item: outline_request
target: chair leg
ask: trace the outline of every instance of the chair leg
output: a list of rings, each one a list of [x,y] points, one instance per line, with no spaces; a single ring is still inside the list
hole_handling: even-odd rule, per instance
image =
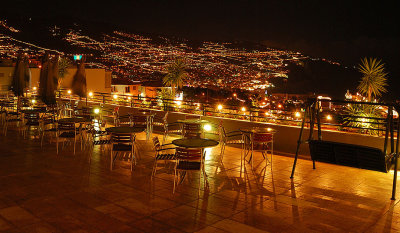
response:
[[[177,167],[178,161],[175,162],[174,180],[173,193],[175,193],[176,186],[177,172]]]
[[[113,151],[111,148],[110,159],[110,171],[114,170],[113,169]]]

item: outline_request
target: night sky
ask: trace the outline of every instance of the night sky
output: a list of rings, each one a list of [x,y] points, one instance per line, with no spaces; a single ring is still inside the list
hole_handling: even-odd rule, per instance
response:
[[[399,85],[396,79],[400,74],[398,66],[400,51],[398,44],[400,40],[398,12],[400,5],[400,1],[320,1],[282,0],[270,1],[266,0],[242,1],[227,0],[217,1],[200,0],[192,1],[151,0],[141,1],[108,1],[104,3],[97,1],[79,1],[75,0],[67,1],[54,1],[50,4],[45,4],[40,1],[23,1],[13,0],[3,4],[0,8],[0,14],[15,18],[28,16],[50,18],[65,18],[65,20],[81,20],[103,22],[125,28],[133,31],[171,35],[197,40],[216,40],[220,41],[245,40],[262,43],[269,46],[286,49],[298,50],[308,55],[329,58],[352,66],[359,64],[361,56],[376,57],[381,59],[387,64],[392,86]]]

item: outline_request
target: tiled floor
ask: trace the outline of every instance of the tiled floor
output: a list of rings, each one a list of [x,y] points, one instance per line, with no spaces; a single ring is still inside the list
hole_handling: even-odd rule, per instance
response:
[[[154,180],[150,176],[153,164],[152,142],[145,140],[144,135],[139,135],[138,145],[142,157],[131,174],[128,162],[118,161],[114,170],[109,171],[109,153],[101,146],[95,146],[93,152],[80,152],[73,156],[71,147],[66,147],[57,156],[55,145],[47,142],[42,150],[38,139],[24,139],[15,131],[9,131],[7,137],[0,136],[0,232],[197,232],[376,232],[400,232],[400,206],[397,201],[391,201],[392,175],[383,173],[333,165],[317,163],[317,169],[313,171],[311,161],[299,160],[294,180],[289,180],[293,158],[275,155],[272,168],[261,163],[261,156],[257,154],[254,169],[247,165],[241,169],[239,149],[227,147],[222,164],[219,160],[219,146],[208,151],[206,166],[209,183],[208,189],[202,185],[200,195],[198,191],[198,174],[187,178],[173,195],[173,172],[161,162]],[[91,153],[92,157],[90,164],[87,156]]]

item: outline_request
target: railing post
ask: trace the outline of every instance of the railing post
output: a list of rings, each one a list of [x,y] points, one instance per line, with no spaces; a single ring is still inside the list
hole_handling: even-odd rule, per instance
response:
[[[106,95],[102,94],[102,103],[105,104],[105,96]]]

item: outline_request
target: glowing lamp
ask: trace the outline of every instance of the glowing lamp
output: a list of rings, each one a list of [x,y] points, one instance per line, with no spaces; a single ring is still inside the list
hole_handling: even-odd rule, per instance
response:
[[[282,108],[282,105],[280,104],[279,103],[278,108]]]
[[[245,109],[247,108],[243,107],[242,106],[241,111],[245,112],[247,110]]]
[[[332,120],[332,116],[331,115],[327,115],[326,119],[328,120]]]
[[[217,107],[218,110],[222,110],[223,107],[220,103]]]
[[[204,130],[207,131],[211,131],[212,127],[210,124],[205,124],[203,127]]]
[[[37,89],[37,87],[33,87],[33,90],[36,91]]]
[[[73,92],[70,90],[68,90],[67,93],[70,94]]]
[[[233,96],[236,97],[238,95],[235,93],[233,93]]]
[[[93,92],[89,92],[88,94],[90,98],[91,97],[93,96]]]
[[[129,95],[128,100],[131,100],[131,97]]]
[[[181,101],[177,101],[176,104],[179,106],[181,106],[182,102]]]
[[[95,108],[94,111],[95,114],[99,114],[100,110],[101,109]]]
[[[35,104],[36,100],[34,99],[31,100],[32,104]]]
[[[296,112],[295,115],[295,117],[299,118],[301,116],[300,112]]]
[[[113,99],[117,99],[118,97],[118,95],[114,94],[113,97]]]

